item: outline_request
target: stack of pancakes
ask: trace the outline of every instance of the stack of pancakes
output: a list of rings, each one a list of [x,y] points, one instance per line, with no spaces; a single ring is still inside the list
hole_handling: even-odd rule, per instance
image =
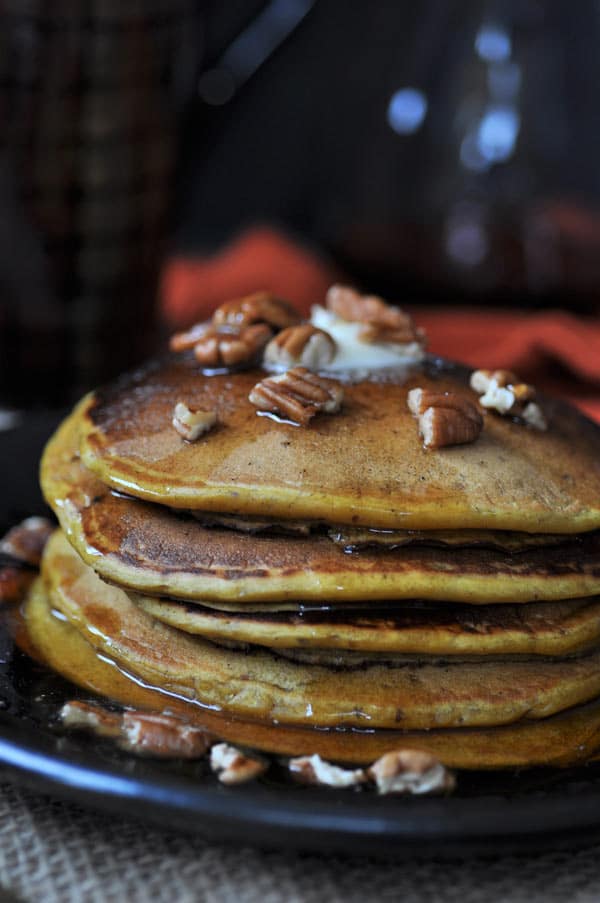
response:
[[[247,396],[264,373],[259,369],[203,374],[192,357],[181,353],[156,362],[85,398],[49,442],[42,464],[42,487],[62,526],[47,546],[40,579],[27,604],[29,635],[50,665],[81,685],[124,703],[169,711],[209,727],[225,739],[281,754],[318,754],[341,761],[363,763],[403,746],[429,750],[449,766],[485,768],[571,762],[592,758],[600,742],[600,428],[563,403],[545,401],[549,429],[543,432],[490,412],[477,442],[435,450],[424,449],[406,395],[414,387],[478,396],[468,388],[468,372],[438,360],[427,360],[407,377],[348,381],[340,413],[317,416],[303,427],[258,414]],[[185,442],[172,426],[173,407],[182,399],[192,408],[217,412],[217,426],[196,442]]]

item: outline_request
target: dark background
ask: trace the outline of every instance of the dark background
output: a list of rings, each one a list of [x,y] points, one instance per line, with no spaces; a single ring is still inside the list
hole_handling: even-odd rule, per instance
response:
[[[434,0],[366,3],[362,0],[146,0],[88,0],[74,5],[70,0],[4,0],[0,14],[0,405],[62,404],[138,361],[161,345],[156,316],[159,274],[168,256],[207,257],[254,226],[274,227],[360,286],[410,306],[454,304],[597,313],[600,278],[600,53],[600,6],[591,0],[568,4],[554,0]]]

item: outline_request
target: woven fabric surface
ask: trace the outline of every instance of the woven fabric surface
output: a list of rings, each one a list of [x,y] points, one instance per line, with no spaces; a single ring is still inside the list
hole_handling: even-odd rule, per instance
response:
[[[401,900],[405,903],[440,900],[473,903],[480,901],[528,901],[568,901],[575,903],[600,900],[600,851],[597,847],[572,851],[456,861],[411,860],[383,863],[365,859],[304,855],[213,845],[195,837],[149,828],[139,823],[99,814],[73,804],[52,800],[8,784],[0,784],[0,886],[22,900],[49,903],[146,903],[186,903],[190,901],[259,903],[303,903]]]

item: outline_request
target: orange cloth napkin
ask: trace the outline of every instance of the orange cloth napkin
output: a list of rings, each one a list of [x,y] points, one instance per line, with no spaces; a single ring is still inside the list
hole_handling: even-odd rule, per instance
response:
[[[412,308],[407,301],[407,306],[427,333],[429,350],[444,357],[462,361],[473,367],[514,369],[521,378],[538,387],[570,399],[589,415],[600,421],[600,317],[581,318],[558,310],[533,313],[466,308],[430,309]],[[228,299],[266,287],[291,301],[305,314],[312,304],[321,301],[330,283],[344,280],[344,275],[326,260],[278,232],[265,227],[254,229],[242,235],[214,256],[205,258],[174,258],[166,265],[162,282],[162,312],[169,329],[177,329],[208,317],[217,305]]]

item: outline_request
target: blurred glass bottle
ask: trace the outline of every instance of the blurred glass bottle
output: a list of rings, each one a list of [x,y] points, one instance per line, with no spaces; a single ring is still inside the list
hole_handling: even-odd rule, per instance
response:
[[[196,48],[194,29],[196,6],[191,0],[94,0],[84,3],[60,0],[5,0],[0,17],[0,403],[16,405],[61,404],[76,398],[81,392],[138,362],[153,349],[158,272],[164,249],[178,127],[178,113]]]
[[[369,135],[370,147],[363,157],[363,181],[358,212],[330,243],[334,250],[363,281],[395,294],[410,292],[426,301],[518,304],[600,310],[600,106],[597,99],[600,80],[600,4],[592,0],[567,5],[546,0],[467,0],[462,4],[431,0],[421,5],[409,42],[393,67],[385,113]]]

